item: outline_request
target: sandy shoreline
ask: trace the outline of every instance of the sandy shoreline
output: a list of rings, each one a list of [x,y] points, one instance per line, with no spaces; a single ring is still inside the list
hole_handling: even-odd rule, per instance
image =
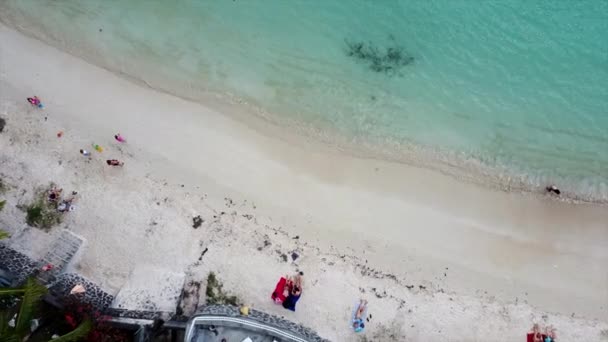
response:
[[[29,11],[17,10],[15,5],[1,6],[0,21],[11,27],[16,27],[27,35],[45,42],[90,63],[108,70],[135,83],[191,101],[201,103],[206,107],[242,122],[266,135],[277,137],[290,144],[300,141],[305,145],[324,142],[320,148],[324,150],[330,149],[359,158],[388,160],[445,173],[459,180],[498,190],[523,193],[529,196],[543,197],[546,183],[556,183],[563,192],[559,200],[575,203],[594,203],[608,205],[608,199],[605,184],[601,179],[573,179],[565,175],[542,176],[536,172],[528,172],[511,165],[491,165],[481,161],[486,157],[472,155],[449,149],[444,149],[399,141],[375,139],[365,135],[360,137],[331,129],[326,125],[300,121],[289,115],[268,113],[255,99],[244,99],[238,95],[215,90],[210,82],[192,82],[192,74],[173,74],[157,65],[154,59],[143,58],[139,55],[120,50],[119,59],[107,58],[112,55],[113,34],[93,28],[90,39],[81,40],[55,30],[52,21],[40,21]],[[278,124],[281,128],[268,129]]]
[[[308,288],[295,314],[286,317],[307,324],[332,341],[347,340],[351,333],[345,327],[353,300],[362,295],[370,298],[374,319],[367,334],[371,334],[393,323],[411,340],[474,340],[490,334],[498,341],[518,340],[534,320],[555,324],[563,340],[597,340],[601,331],[608,328],[608,210],[596,205],[573,205],[493,191],[458,182],[438,173],[384,161],[353,158],[313,143],[274,137],[270,128],[266,134],[203,106],[140,87],[0,25],[0,114],[8,123],[0,138],[0,174],[16,188],[30,191],[24,195],[15,190],[6,195],[10,207],[27,199],[32,188],[52,181],[79,191],[78,210],[69,216],[64,225],[88,240],[78,270],[111,292],[118,290],[135,268],[152,265],[201,277],[210,270],[217,271],[228,287],[261,309],[286,315],[266,299],[279,275],[301,268],[307,273]],[[44,243],[45,235],[25,227],[22,214],[14,208],[0,213],[0,222],[15,234],[14,242],[32,254]],[[99,142],[107,150],[87,162],[77,151]],[[43,112],[31,109],[23,99],[33,93],[41,97],[47,107]],[[120,171],[103,166],[105,157],[125,160],[127,166]],[[201,215],[207,222],[196,231],[190,226],[193,215]],[[111,139],[118,130],[129,139],[126,145],[118,146]],[[300,257],[292,262],[283,262],[281,255],[296,251]],[[201,264],[194,265],[204,247],[210,250]],[[59,129],[66,133],[60,140],[54,135]]]

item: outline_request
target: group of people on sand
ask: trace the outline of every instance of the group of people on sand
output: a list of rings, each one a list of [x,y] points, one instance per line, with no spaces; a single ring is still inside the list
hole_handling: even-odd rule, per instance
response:
[[[293,311],[295,311],[296,305],[302,293],[303,287],[303,279],[304,273],[300,271],[295,276],[291,277],[287,275],[285,277],[281,277],[271,297],[275,303],[280,304],[286,309]]]
[[[303,289],[303,279],[304,273],[300,271],[294,276],[287,275],[280,278],[274,290],[271,295],[271,299],[277,304],[281,305],[286,309],[293,311],[296,309],[296,304],[302,295]],[[365,327],[365,322],[371,320],[371,315],[367,317],[367,301],[362,299],[356,303],[351,318],[351,328],[356,332],[362,332]]]
[[[546,326],[543,333],[539,324],[534,324],[531,330],[527,335],[527,342],[555,342],[557,337],[556,336],[556,329],[552,326]]]
[[[106,160],[107,165],[112,166],[124,166],[124,162],[122,162],[116,159],[110,159]],[[126,139],[119,133],[117,133],[114,137],[118,142],[125,143]],[[80,153],[86,157],[90,157],[91,153],[88,151],[84,149],[80,149]],[[103,148],[99,145],[97,144],[93,144],[93,148],[100,153],[103,152]]]
[[[47,197],[48,201],[56,204],[56,210],[63,213],[64,212],[71,211],[75,210],[75,205],[74,207],[73,202],[77,194],[76,190],[72,192],[72,196],[64,199],[61,198],[61,196],[63,189],[52,186],[48,191],[48,195]]]
[[[27,100],[31,105],[42,109],[43,107],[41,100],[36,96],[28,97]],[[123,166],[125,162],[122,162],[116,159],[108,159],[106,161],[107,165],[112,166]],[[125,143],[126,139],[119,133],[114,136],[115,140],[121,143]],[[90,157],[91,153],[85,149],[80,149],[80,152],[83,156]],[[96,151],[101,152],[103,151],[103,148],[97,144],[93,144],[93,147]],[[63,136],[63,132],[58,132],[56,137],[60,138]]]
[[[293,276],[287,275],[279,279],[275,289],[272,293],[271,298],[276,304],[282,305],[285,309],[290,310],[295,312],[297,303],[302,295],[303,289],[303,279],[304,273],[300,271]],[[361,299],[355,303],[350,320],[350,326],[353,331],[358,333],[364,331],[366,322],[370,322],[371,316],[367,312],[368,300]],[[64,199],[61,198],[63,189],[53,186],[48,191],[48,201],[55,203],[57,211],[62,212],[72,211],[76,208],[73,204],[77,192],[73,191],[72,196]],[[535,324],[527,335],[527,342],[556,342],[556,329],[551,326],[546,326],[543,333],[539,324]],[[31,105],[39,108],[43,108],[42,101],[36,96],[26,98]],[[545,192],[556,195],[560,195],[561,191],[554,185],[546,186]],[[109,159],[105,162],[110,166],[123,166],[125,163],[115,159]],[[114,137],[117,142],[125,143],[126,139],[118,132]],[[80,149],[80,153],[86,157],[90,157],[91,153],[85,149]],[[102,152],[103,148],[99,145],[93,143],[93,147],[97,152]],[[62,138],[63,132],[59,132],[57,136]]]

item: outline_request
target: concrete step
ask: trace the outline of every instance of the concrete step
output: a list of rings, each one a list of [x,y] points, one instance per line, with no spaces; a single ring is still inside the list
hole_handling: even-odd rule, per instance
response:
[[[40,267],[49,264],[53,265],[52,269],[47,271],[43,271],[38,274],[38,280],[45,284],[53,282],[59,274],[61,274],[79,251],[85,240],[81,237],[67,230],[62,230],[51,245],[46,254],[40,261]]]
[[[171,314],[175,314],[186,276],[183,272],[176,272],[172,270],[145,265],[135,268],[131,273],[128,279],[119,291],[110,307],[116,309],[149,312],[155,312]]]

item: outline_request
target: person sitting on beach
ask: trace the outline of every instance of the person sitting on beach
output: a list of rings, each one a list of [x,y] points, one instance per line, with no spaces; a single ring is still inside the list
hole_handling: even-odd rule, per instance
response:
[[[303,289],[303,279],[304,273],[301,271],[300,271],[294,276],[293,280],[293,284],[301,289]]]
[[[284,308],[293,311],[295,311],[295,307],[297,302],[300,298],[302,290],[298,287],[294,285],[294,286],[288,296],[282,304]]]
[[[106,163],[110,166],[123,166],[124,164],[124,163],[119,161],[115,159],[110,159],[112,160],[107,160]]]
[[[61,193],[63,189],[59,189],[55,187],[52,187],[49,191],[48,200],[52,202],[53,202],[57,201],[60,197]]]
[[[545,337],[544,342],[556,342],[556,329],[551,326],[549,326],[545,328]]]
[[[127,141],[124,138],[124,137],[121,136],[120,133],[118,133],[114,136],[117,141],[123,143]]]
[[[80,149],[80,153],[85,156],[88,157],[90,156],[90,152],[86,150],[82,149]]]
[[[72,204],[74,197],[70,197],[72,198],[66,199],[61,201],[57,207],[57,211],[62,212],[71,211],[75,210],[75,208]]]
[[[296,275],[292,277],[288,276],[285,276],[286,281],[283,292],[284,296],[287,297],[292,290],[292,289],[296,287],[300,289],[300,292],[303,288],[303,277],[304,273],[300,271]]]
[[[552,193],[558,195],[562,194],[561,193],[561,191],[554,185],[550,185],[545,188],[548,193]]]
[[[365,327],[364,321],[365,319],[365,313],[367,309],[367,303],[369,303],[365,300],[361,299],[358,306],[353,319],[353,328],[355,332],[362,332]]]
[[[540,327],[538,323],[535,323],[532,328],[531,332],[528,333],[528,341],[533,342],[544,342]]]

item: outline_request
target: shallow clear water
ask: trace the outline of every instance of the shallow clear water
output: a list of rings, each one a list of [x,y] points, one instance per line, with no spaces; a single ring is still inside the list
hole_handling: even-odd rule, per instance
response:
[[[472,159],[480,168],[510,175],[533,186],[552,182],[579,195],[608,200],[608,13],[607,0],[562,1],[436,1],[287,1],[277,0],[251,1],[53,0],[0,0],[1,20],[113,70],[120,71],[163,90],[195,98],[199,92],[229,93],[265,111],[277,122],[295,122],[326,137],[336,134],[352,142],[376,146],[377,151],[399,157],[399,152],[417,146],[447,164],[469,167]]]

